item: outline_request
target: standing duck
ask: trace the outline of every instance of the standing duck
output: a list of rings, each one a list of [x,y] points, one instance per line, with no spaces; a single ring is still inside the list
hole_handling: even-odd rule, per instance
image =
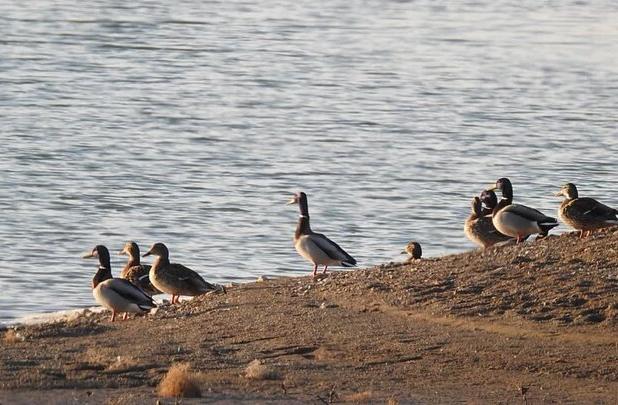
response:
[[[326,273],[328,266],[336,265],[346,267],[352,267],[356,265],[357,261],[334,242],[322,234],[316,233],[311,230],[309,218],[307,196],[303,191],[295,194],[288,204],[299,204],[300,214],[294,236],[294,246],[298,253],[314,265],[313,271],[313,275],[316,276],[319,264],[324,266],[323,273]]]
[[[498,243],[504,242],[512,238],[497,231],[493,224],[492,217],[484,214],[483,210],[492,209],[497,205],[497,199],[493,191],[484,196],[491,207],[483,208],[481,198],[475,196],[472,200],[471,206],[472,212],[466,220],[464,224],[464,231],[469,240],[482,247],[486,248]],[[495,200],[495,205],[491,199],[491,194]]]
[[[407,258],[406,262],[410,262],[413,260],[417,260],[421,259],[422,255],[422,249],[421,244],[415,241],[410,241],[406,246],[404,250],[400,253],[403,254],[408,254],[409,257]]]
[[[112,311],[111,321],[114,322],[115,318],[117,312],[124,312],[123,319],[126,319],[129,312],[138,313],[147,312],[156,306],[151,297],[146,294],[140,289],[127,280],[119,278],[113,278],[111,272],[110,256],[107,248],[102,245],[98,245],[90,252],[82,257],[87,258],[98,257],[99,261],[99,268],[92,281],[93,296],[98,303]]]
[[[575,185],[571,183],[562,184],[560,191],[554,195],[567,197],[562,202],[558,210],[559,217],[566,224],[575,229],[580,231],[580,238],[590,235],[594,230],[614,225],[618,225],[617,210],[603,204],[592,198],[585,197],[581,198],[578,197],[578,191]]]
[[[139,287],[151,296],[154,295],[161,294],[161,292],[153,286],[149,279],[149,273],[151,266],[149,265],[144,265],[140,264],[140,253],[139,246],[133,241],[127,241],[123,248],[119,253],[121,255],[128,255],[128,262],[120,273],[120,277],[128,280],[135,285]]]
[[[217,291],[221,288],[207,282],[196,272],[180,264],[169,262],[169,249],[162,243],[159,242],[152,245],[149,251],[142,256],[157,255],[151,266],[149,273],[149,278],[154,287],[161,291],[172,295],[171,304],[179,303],[179,295],[194,296],[201,295],[210,291]]]
[[[517,239],[517,244],[526,239],[530,234],[538,234],[541,236],[546,236],[550,229],[558,225],[557,219],[545,215],[538,210],[522,205],[512,203],[513,197],[512,185],[509,179],[505,178],[500,178],[495,184],[491,190],[500,190],[502,194],[502,199],[496,206],[493,211],[492,222],[496,229],[503,234]]]

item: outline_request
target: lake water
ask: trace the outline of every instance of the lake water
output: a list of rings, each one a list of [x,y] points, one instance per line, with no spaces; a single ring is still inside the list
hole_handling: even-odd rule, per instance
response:
[[[284,205],[295,190],[307,191],[314,230],[325,233],[366,266],[403,258],[398,253],[411,238],[421,242],[427,257],[472,249],[462,230],[471,197],[500,176],[512,178],[516,200],[555,215],[559,200],[552,196],[563,182],[575,182],[582,193],[618,207],[618,3],[610,1],[467,1],[319,1],[60,1],[0,2],[0,249],[0,323],[28,314],[94,305],[89,285],[97,264],[79,257],[98,243],[109,246],[116,275],[125,259],[114,254],[128,238],[138,241],[144,252],[153,241],[166,242],[173,261],[183,263],[215,282],[254,280],[259,275],[309,275],[312,266],[297,255],[291,241],[297,218],[297,207]]]

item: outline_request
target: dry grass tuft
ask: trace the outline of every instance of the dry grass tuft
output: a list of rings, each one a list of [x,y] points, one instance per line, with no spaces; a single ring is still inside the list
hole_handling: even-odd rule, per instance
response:
[[[265,365],[261,361],[256,359],[249,363],[245,370],[245,377],[249,379],[260,380],[275,380],[281,378],[281,374],[276,370],[272,367]]]
[[[25,337],[13,329],[8,329],[5,333],[3,338],[4,342],[8,344],[12,344],[25,341]]]
[[[199,379],[197,374],[190,371],[189,365],[185,363],[177,363],[172,365],[157,387],[157,395],[164,397],[179,397],[194,398],[201,397],[201,391],[199,387]]]
[[[389,398],[386,403],[388,405],[399,405],[399,401],[397,399],[393,398]]]
[[[362,391],[364,392],[360,392],[347,395],[342,397],[343,402],[353,402],[357,403],[370,402],[373,398],[373,393],[370,391]]]

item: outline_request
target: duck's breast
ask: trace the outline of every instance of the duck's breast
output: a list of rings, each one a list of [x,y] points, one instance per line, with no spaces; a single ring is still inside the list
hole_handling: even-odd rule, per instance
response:
[[[334,265],[339,264],[342,260],[333,259],[313,241],[310,235],[302,235],[295,243],[295,247],[298,253],[304,258],[314,264],[323,265]]]

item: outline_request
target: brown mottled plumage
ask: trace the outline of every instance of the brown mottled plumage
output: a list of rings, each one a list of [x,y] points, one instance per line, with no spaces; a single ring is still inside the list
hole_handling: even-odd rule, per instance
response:
[[[401,253],[402,254],[408,254],[409,256],[407,260],[408,261],[421,259],[422,255],[422,249],[421,244],[415,241],[410,241]]]
[[[196,272],[180,264],[169,262],[169,252],[166,246],[162,243],[155,243],[144,256],[153,255],[158,256],[152,264],[149,274],[150,281],[154,287],[161,291],[172,295],[171,303],[178,303],[180,295],[193,296],[200,295],[212,291],[219,291],[221,288],[207,282]]]
[[[127,263],[121,272],[120,277],[128,280],[143,290],[150,295],[155,295],[163,293],[155,288],[150,281],[149,277],[150,265],[144,265],[140,263],[140,253],[139,246],[134,241],[127,241],[123,248],[119,253],[121,255],[128,255],[128,261]]]
[[[505,242],[512,238],[498,232],[493,224],[491,215],[483,215],[481,199],[478,197],[474,197],[471,204],[472,212],[466,220],[464,226],[464,231],[469,240],[482,247],[485,248],[489,247],[497,243]]]
[[[577,189],[575,185],[571,183],[565,183],[556,195],[567,197],[562,202],[558,210],[559,217],[564,223],[580,232],[580,237],[591,234],[595,230],[611,226],[618,225],[618,210],[614,209],[603,204],[592,198],[584,197],[579,199]]]

